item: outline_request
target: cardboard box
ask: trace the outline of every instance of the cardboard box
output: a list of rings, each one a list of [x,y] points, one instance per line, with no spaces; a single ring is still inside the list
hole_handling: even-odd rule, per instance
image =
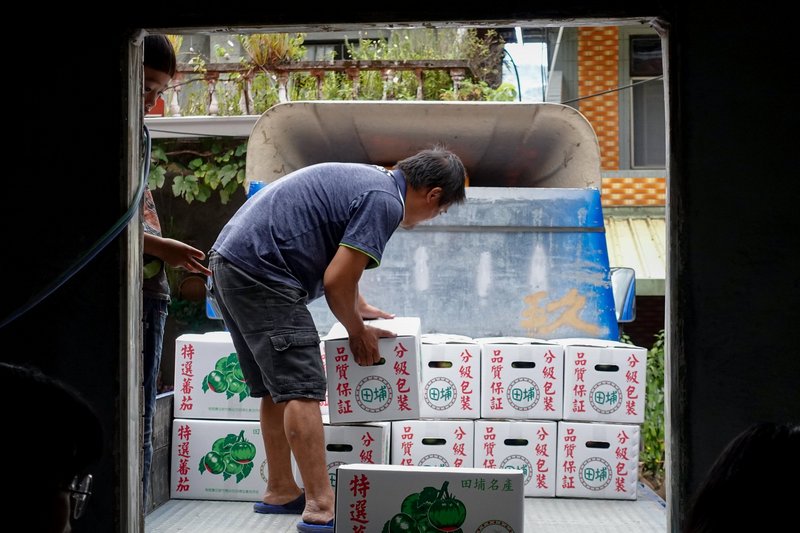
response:
[[[326,394],[324,402],[320,402],[320,406],[321,414],[327,416],[329,412],[329,399],[327,389],[326,390]],[[327,373],[326,367],[325,344],[323,340],[320,340],[320,351],[322,362],[323,367],[323,371]]]
[[[337,475],[336,504],[336,531],[341,533],[395,531],[445,531],[522,533],[524,521],[522,472],[517,470],[425,467],[412,467],[392,465],[351,465],[340,466]]]
[[[409,420],[392,422],[392,444],[391,463],[396,465],[413,466],[446,467],[460,468],[473,466],[474,456],[474,420]]]
[[[555,497],[556,491],[557,421],[548,421],[498,420],[482,419],[475,421],[475,466],[484,468],[516,469],[522,471],[524,482],[524,496],[529,497]]]
[[[563,385],[563,346],[549,341],[524,337],[493,337],[476,339],[481,345],[481,418],[514,419],[557,420],[562,419]]]
[[[174,418],[216,419],[237,420],[259,420],[260,400],[249,396],[249,388],[244,380],[235,350],[229,332],[224,331],[201,334],[183,334],[176,339],[174,378]]]
[[[556,497],[563,497],[635,500],[637,497],[640,430],[638,425],[632,425],[560,421],[558,425],[557,478]]]
[[[440,334],[423,334],[421,338],[421,349],[422,401],[420,405],[420,416],[424,418],[447,419],[476,419],[480,417],[480,365],[481,347],[477,342],[467,336]]]
[[[565,352],[564,393],[563,420],[572,420],[629,423],[643,423],[646,397],[646,379],[647,349],[624,343],[600,339],[553,339],[563,345]]]
[[[226,500],[259,502],[265,489],[268,477],[266,457],[259,422],[236,420],[232,421],[185,419],[174,419],[172,431],[172,456],[170,480],[170,498],[175,499]]]
[[[339,466],[352,463],[363,464],[389,464],[390,460],[391,430],[391,422],[380,422],[346,425],[331,425],[323,416],[327,469],[331,485],[335,490],[336,484],[336,471]],[[300,487],[305,487],[295,460],[292,455],[292,462],[295,479]]]
[[[340,323],[336,323],[325,337],[326,364],[330,419],[333,424],[408,419],[419,418],[420,400],[420,347],[421,325],[420,319],[415,317],[400,317],[392,319],[381,319],[365,321],[368,325],[395,332],[396,338],[383,338],[379,340],[379,350],[384,362],[378,365],[362,366],[356,363],[350,350],[347,331]]]

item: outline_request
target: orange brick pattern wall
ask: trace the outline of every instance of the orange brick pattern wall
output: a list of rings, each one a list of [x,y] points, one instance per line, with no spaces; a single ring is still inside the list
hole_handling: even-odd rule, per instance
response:
[[[660,177],[603,177],[601,185],[601,202],[603,207],[612,206],[666,206],[666,178]]]
[[[619,31],[616,26],[606,27],[580,27],[578,35],[578,94],[580,98],[614,89],[619,86]],[[619,151],[619,100],[617,91],[578,101],[579,110],[592,125],[598,138],[601,157],[601,169],[606,170],[616,170],[620,168]]]

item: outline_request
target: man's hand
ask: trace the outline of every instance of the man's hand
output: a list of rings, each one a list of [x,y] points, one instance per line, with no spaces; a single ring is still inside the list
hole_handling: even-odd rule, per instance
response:
[[[358,302],[358,311],[362,319],[375,319],[379,318],[388,319],[394,318],[395,314],[389,313],[367,303],[363,297],[359,293]]]
[[[378,348],[378,338],[392,338],[396,337],[396,333],[386,330],[369,326],[365,326],[360,332],[354,335],[350,335],[349,340],[350,348],[356,363],[362,366],[371,366],[379,362],[381,358]]]

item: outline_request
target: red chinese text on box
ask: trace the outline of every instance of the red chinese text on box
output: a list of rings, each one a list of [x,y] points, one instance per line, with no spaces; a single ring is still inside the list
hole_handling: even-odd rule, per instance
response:
[[[191,428],[187,425],[182,425],[178,427],[177,434],[178,441],[177,446],[178,463],[177,468],[178,475],[176,485],[176,492],[187,492],[191,489],[189,477],[191,455],[189,451],[190,449]]]
[[[194,377],[193,368],[193,360],[195,353],[195,348],[193,344],[189,343],[182,346],[179,354],[180,360],[180,372],[181,382],[179,385],[179,390],[181,394],[181,398],[178,408],[181,411],[191,411],[193,408],[193,403],[191,395],[194,388],[193,381]]]
[[[353,476],[348,485],[350,491],[356,499],[350,506],[350,519],[353,524],[352,532],[356,533],[366,533],[369,520],[367,511],[368,495],[370,488],[370,482],[366,475],[362,474]]]
[[[493,349],[491,359],[490,357],[492,381],[489,388],[491,393],[489,405],[491,410],[503,410],[503,404],[502,400],[503,392],[502,380],[503,360],[502,351],[499,349]]]

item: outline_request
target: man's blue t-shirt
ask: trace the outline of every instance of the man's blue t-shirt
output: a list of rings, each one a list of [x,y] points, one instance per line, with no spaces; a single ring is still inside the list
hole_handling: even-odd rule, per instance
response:
[[[358,250],[371,258],[367,268],[378,267],[389,238],[398,227],[404,216],[405,181],[400,170],[390,173],[381,167],[356,163],[320,163],[290,173],[260,190],[243,205],[223,228],[212,248],[225,258],[257,278],[278,282],[305,289],[311,301],[324,295],[323,275],[340,245]]]

